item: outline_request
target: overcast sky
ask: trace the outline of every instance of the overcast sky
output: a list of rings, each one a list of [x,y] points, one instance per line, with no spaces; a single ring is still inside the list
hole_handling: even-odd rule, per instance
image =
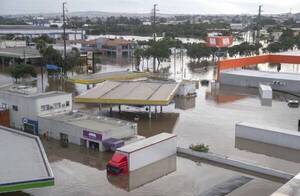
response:
[[[117,12],[140,13],[145,13],[150,12],[151,8],[154,3],[158,3],[158,8],[161,13],[206,14],[252,14],[257,13],[258,5],[262,4],[264,12],[268,14],[273,13],[286,13],[292,11],[293,13],[300,12],[300,4],[299,0],[66,0],[69,12],[78,11],[96,11]],[[0,0],[0,15],[27,13],[44,13],[61,12],[61,4],[64,0]]]

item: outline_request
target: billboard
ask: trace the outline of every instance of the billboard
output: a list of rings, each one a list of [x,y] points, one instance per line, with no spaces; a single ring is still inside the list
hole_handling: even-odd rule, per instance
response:
[[[231,36],[209,36],[207,39],[207,46],[210,47],[218,47],[216,48],[230,47],[233,43],[233,37]]]

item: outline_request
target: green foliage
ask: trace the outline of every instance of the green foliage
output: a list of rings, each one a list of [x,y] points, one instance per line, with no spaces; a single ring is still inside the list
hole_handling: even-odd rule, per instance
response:
[[[11,18],[0,16],[0,25],[26,25],[26,24],[23,20],[12,18]]]
[[[189,146],[190,149],[194,151],[202,152],[207,153],[209,150],[209,146],[204,144],[197,144],[195,145],[193,144]]]
[[[36,71],[32,65],[28,64],[18,64],[14,66],[10,71],[11,77],[12,75],[13,79],[14,77],[17,83],[18,79],[23,78],[29,76],[36,77]]]
[[[42,59],[44,65],[47,64],[52,64],[57,65],[62,67],[63,63],[63,59],[61,53],[53,48],[52,46],[47,46],[49,47],[43,48],[41,49],[40,52],[41,53],[43,58]]]
[[[197,59],[198,63],[199,62],[201,58],[208,58],[212,53],[211,49],[208,47],[207,47],[203,44],[195,43],[190,44],[186,45],[187,53],[188,56],[193,59]]]
[[[282,48],[281,43],[277,42],[272,42],[274,43],[270,43],[266,49],[267,51],[273,53],[280,52]]]
[[[235,55],[244,56],[248,56],[252,55],[258,51],[262,46],[261,44],[249,44],[248,42],[244,42],[238,45],[235,45],[229,48],[228,49],[228,53],[230,57],[237,56]]]
[[[160,36],[165,32],[167,36],[176,37],[194,37],[198,38],[203,39],[207,37],[207,29],[222,28],[227,28],[228,24],[216,22],[210,24],[206,23],[196,24],[190,24],[186,23],[182,24],[156,24],[156,33]],[[154,30],[152,25],[142,25],[141,23],[137,23],[133,24],[134,23],[127,24],[123,23],[122,25],[114,23],[102,22],[93,25],[87,30],[87,34],[95,35],[104,34],[111,34],[122,35],[126,34],[131,35],[152,36]]]
[[[76,66],[81,65],[82,63],[80,56],[80,51],[76,48],[72,48],[71,52],[67,53],[66,58],[66,64],[64,68],[65,71],[69,70]]]
[[[282,35],[280,37],[278,42],[274,42],[269,44],[265,49],[265,51],[271,52],[271,53],[283,51],[286,51],[293,48],[296,45],[298,48],[300,45],[300,40],[299,36],[294,36],[294,34],[292,30],[291,29],[287,29],[285,30],[284,30]]]
[[[45,34],[44,34],[39,37],[35,38],[34,37],[32,41],[36,43],[44,41],[42,42],[44,42],[48,44],[52,44],[55,43],[55,39],[52,38]]]

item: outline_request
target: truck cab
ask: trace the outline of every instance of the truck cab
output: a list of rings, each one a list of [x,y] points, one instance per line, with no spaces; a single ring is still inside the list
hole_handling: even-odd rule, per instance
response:
[[[118,175],[128,173],[128,159],[126,155],[118,153],[115,153],[112,158],[108,163],[107,166],[107,170],[108,174],[114,175]]]

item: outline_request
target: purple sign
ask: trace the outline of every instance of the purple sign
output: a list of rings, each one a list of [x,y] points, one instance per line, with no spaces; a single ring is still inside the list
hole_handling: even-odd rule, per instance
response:
[[[102,141],[102,134],[91,132],[92,131],[83,130],[83,137],[89,139],[100,141]]]

